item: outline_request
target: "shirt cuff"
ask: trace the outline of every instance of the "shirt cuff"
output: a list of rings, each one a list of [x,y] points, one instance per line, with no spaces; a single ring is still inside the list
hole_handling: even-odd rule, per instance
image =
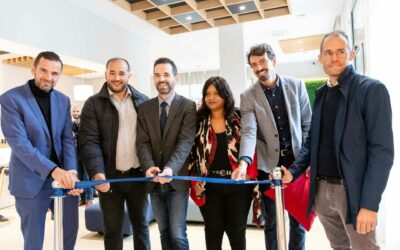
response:
[[[252,163],[252,159],[250,157],[246,156],[243,156],[238,159],[241,160],[245,161],[248,165],[249,167]]]
[[[71,169],[67,171],[70,172],[76,175],[77,177],[78,173],[77,170],[73,169]]]

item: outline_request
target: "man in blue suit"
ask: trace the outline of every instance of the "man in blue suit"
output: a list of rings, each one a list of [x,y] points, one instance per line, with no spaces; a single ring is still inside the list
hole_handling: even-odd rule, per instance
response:
[[[76,150],[72,130],[72,123],[70,117],[70,102],[68,97],[58,91],[53,89],[59,79],[63,65],[58,55],[53,52],[42,52],[36,57],[32,71],[34,78],[23,85],[10,90],[0,96],[1,112],[1,126],[5,137],[9,143],[12,151],[9,170],[10,182],[9,187],[11,194],[15,196],[17,211],[21,219],[21,228],[24,239],[24,249],[37,250],[42,249],[44,234],[46,214],[48,209],[53,209],[52,190],[51,184],[53,180],[58,181],[63,188],[72,189],[69,194],[78,195],[82,190],[73,189],[77,180],[76,173],[77,161]],[[63,215],[64,249],[73,249],[76,241],[78,226],[78,197],[74,196],[69,196],[64,199]]]
[[[300,156],[289,170],[285,170],[283,182],[289,182],[297,178],[309,165],[311,169],[310,186],[309,212],[314,208],[325,230],[327,236],[333,249],[379,249],[376,239],[377,216],[382,194],[386,186],[393,161],[394,153],[391,104],[388,92],[385,86],[377,80],[356,73],[350,62],[356,54],[351,48],[347,35],[341,31],[334,31],[323,38],[321,43],[319,59],[328,78],[327,83],[317,90],[309,135],[300,152]]]

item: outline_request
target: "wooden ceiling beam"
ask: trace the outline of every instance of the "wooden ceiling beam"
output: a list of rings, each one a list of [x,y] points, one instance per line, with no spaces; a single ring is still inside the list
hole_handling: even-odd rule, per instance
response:
[[[217,9],[206,11],[207,15],[207,18],[210,19],[214,19],[223,17],[230,16],[230,13],[224,8],[220,9]]]
[[[282,7],[284,8],[280,8],[269,10],[264,10],[264,12],[265,18],[269,18],[279,16],[286,15],[290,14],[288,7]]]
[[[131,11],[131,5],[128,1],[124,0],[112,0],[113,3],[119,6],[124,9],[129,11],[130,13]]]
[[[264,1],[260,2],[260,7],[265,10],[266,9],[271,9],[283,7],[288,6],[287,0],[267,0],[269,1]]]
[[[169,16],[163,12],[159,10],[156,10],[158,11],[151,12],[147,14],[146,15],[146,20],[154,20],[164,18]]]
[[[170,18],[163,20],[159,20],[158,22],[159,24],[159,28],[167,28],[179,25],[179,24],[180,23],[175,20],[171,18]]]
[[[223,6],[220,1],[216,0],[206,0],[204,1],[198,2],[197,5],[198,10],[203,10],[215,8]]]
[[[187,5],[180,5],[182,6],[172,7],[171,10],[171,14],[174,15],[178,15],[187,13],[195,11],[194,10],[191,6]]]
[[[140,11],[154,8],[155,7],[155,3],[154,5],[153,3],[146,0],[144,0],[142,1],[136,2],[131,4],[131,11]]]
[[[249,13],[241,15],[239,17],[240,22],[245,22],[250,21],[257,20],[261,19],[261,16],[259,12],[252,12],[254,13]]]

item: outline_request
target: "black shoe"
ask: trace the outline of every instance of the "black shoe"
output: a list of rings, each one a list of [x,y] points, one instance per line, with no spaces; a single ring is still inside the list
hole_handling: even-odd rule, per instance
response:
[[[4,222],[9,221],[9,219],[1,215],[0,216],[0,222]]]

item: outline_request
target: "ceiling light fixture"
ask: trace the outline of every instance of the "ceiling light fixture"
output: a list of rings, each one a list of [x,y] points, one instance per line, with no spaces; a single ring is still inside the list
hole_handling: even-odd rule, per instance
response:
[[[240,5],[239,8],[240,11],[244,11],[246,8],[246,6],[244,5]]]
[[[186,16],[185,19],[189,21],[193,20],[192,19],[192,16],[188,15],[190,16]]]

